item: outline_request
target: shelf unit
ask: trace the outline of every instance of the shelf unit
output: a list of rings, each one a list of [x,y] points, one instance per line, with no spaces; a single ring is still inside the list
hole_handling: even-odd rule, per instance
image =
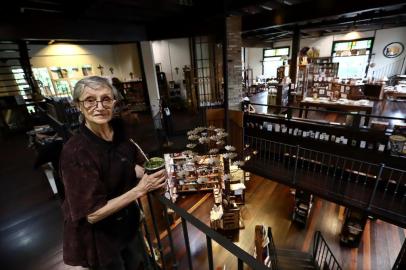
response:
[[[193,161],[188,157],[182,154],[180,155],[176,154],[165,154],[165,161],[166,159],[168,173],[170,177],[169,182],[171,198],[176,197],[177,194],[188,192],[207,191],[213,190],[216,187],[220,187],[223,175],[221,155],[212,155],[211,157],[217,158],[220,162],[220,164],[209,164],[206,162],[198,163]],[[201,160],[205,160],[205,156],[203,156]]]
[[[305,95],[306,91],[307,93],[308,81],[308,66],[306,65],[299,65],[298,67],[296,83],[296,91],[297,101],[298,101],[302,100]]]
[[[315,91],[319,97],[328,97],[332,95],[332,83],[334,79],[338,76],[338,71],[339,63],[333,63],[331,57],[326,57],[324,58],[318,58],[310,59],[310,63],[308,66],[309,71],[308,72],[308,79],[307,96],[312,96]]]
[[[125,93],[126,102],[128,103],[129,107],[132,111],[144,111],[148,109],[148,102],[144,87],[142,81],[127,81],[122,83],[124,93]]]

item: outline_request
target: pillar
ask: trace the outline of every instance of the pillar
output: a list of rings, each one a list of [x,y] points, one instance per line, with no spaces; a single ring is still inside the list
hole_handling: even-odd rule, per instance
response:
[[[241,110],[240,104],[242,100],[242,64],[241,57],[242,59],[241,50],[242,46],[241,29],[241,16],[231,16],[226,18],[226,57],[224,65],[227,65],[226,72],[227,77],[223,78],[228,81],[225,85],[228,95],[226,95],[228,104],[228,108],[234,110]]]
[[[291,59],[289,75],[292,81],[292,82],[296,83],[297,68],[298,64],[298,62],[297,64],[299,54],[300,46],[300,30],[298,26],[295,26],[293,34],[292,47]]]
[[[145,77],[146,85],[147,86],[150,105],[152,115],[154,122],[155,128],[159,129],[161,128],[160,115],[160,99],[159,90],[153,54],[152,45],[152,41],[141,41],[140,44],[142,56],[143,69]]]

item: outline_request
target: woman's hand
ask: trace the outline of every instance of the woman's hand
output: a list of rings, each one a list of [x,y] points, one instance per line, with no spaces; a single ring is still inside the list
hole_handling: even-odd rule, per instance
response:
[[[88,222],[93,224],[107,217],[125,207],[139,198],[143,196],[147,193],[156,189],[164,187],[166,184],[167,175],[165,169],[157,172],[150,175],[144,173],[142,177],[137,186],[125,193],[108,201],[107,204],[87,216]]]
[[[133,190],[136,190],[144,195],[149,192],[163,187],[166,185],[167,174],[165,169],[161,170],[150,175],[149,175],[145,173],[141,179],[138,184]]]

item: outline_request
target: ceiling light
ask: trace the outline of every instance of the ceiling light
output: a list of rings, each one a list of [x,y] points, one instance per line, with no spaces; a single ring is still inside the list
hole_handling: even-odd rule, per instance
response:
[[[352,31],[348,33],[345,36],[346,39],[359,39],[360,37],[360,33],[356,31]]]
[[[266,10],[271,11],[273,10],[273,8],[266,5],[260,5],[260,7]]]

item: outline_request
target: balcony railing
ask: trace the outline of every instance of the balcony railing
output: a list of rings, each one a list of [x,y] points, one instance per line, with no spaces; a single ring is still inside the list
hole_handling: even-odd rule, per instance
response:
[[[406,171],[386,166],[382,164],[377,164],[302,147],[298,145],[293,145],[269,140],[254,136],[244,135],[244,143],[257,150],[258,154],[246,164],[245,169],[254,173],[287,185],[303,189],[328,200],[347,206],[357,208],[365,211],[369,214],[403,227],[406,227]]]

